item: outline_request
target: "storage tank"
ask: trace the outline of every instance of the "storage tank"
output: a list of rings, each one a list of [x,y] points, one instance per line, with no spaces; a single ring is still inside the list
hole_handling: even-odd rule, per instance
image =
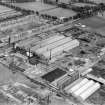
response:
[[[93,80],[92,80],[88,82],[79,89],[73,93],[75,95],[73,96],[78,96],[85,91],[90,87],[93,86],[94,82]]]
[[[85,85],[83,84],[86,84],[89,80],[86,78],[81,81],[81,82],[74,86],[70,89],[66,90],[67,93],[73,93],[74,92],[83,86]]]
[[[47,58],[51,57],[50,56],[51,54],[52,57],[58,55],[63,52],[66,48],[70,47],[69,50],[71,47],[71,50],[73,45],[78,45],[78,40],[75,40],[68,42],[58,47],[55,47],[57,48],[50,50],[52,51],[47,51],[42,54]]]
[[[50,44],[36,50],[37,53],[42,53],[46,51],[50,50],[57,47],[58,46],[59,46],[67,42],[73,40],[71,38],[67,37],[66,38],[62,38],[62,39],[55,41],[57,42],[50,43]]]
[[[100,84],[99,83],[95,83],[92,87],[88,88],[88,90],[87,90],[81,94],[80,93],[80,98],[83,100],[85,100],[90,96],[96,91],[100,88]]]

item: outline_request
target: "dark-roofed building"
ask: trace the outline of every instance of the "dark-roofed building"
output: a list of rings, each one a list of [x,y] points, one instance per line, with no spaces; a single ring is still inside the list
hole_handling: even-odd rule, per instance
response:
[[[60,68],[56,68],[56,69],[48,73],[41,77],[47,81],[52,82],[62,76],[66,74],[66,71],[61,70]]]

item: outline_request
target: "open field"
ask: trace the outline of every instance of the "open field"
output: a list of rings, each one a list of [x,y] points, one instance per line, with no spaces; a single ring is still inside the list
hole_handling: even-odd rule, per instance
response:
[[[68,17],[66,18],[74,16],[76,13],[74,11],[61,8],[54,8],[56,9],[52,9],[47,11],[40,12],[43,14],[47,14],[52,16],[63,17]]]
[[[92,95],[87,99],[87,102],[92,103],[95,105],[105,105],[105,89],[101,88],[99,90]]]
[[[63,17],[67,17],[74,16],[76,13],[74,11],[65,9],[59,8],[53,5],[46,4],[39,2],[32,2],[28,3],[14,3],[13,5],[26,9],[37,11],[40,11],[40,13],[45,14],[51,15],[52,16]]]
[[[75,23],[81,23],[85,25],[94,29],[97,29],[105,27],[105,19],[103,19],[99,17],[95,17],[97,16],[89,18],[88,18],[76,21]]]
[[[82,23],[82,24],[87,26],[88,27],[89,27],[94,31],[98,32],[104,35],[105,31],[105,19],[97,16],[89,18],[86,19],[80,20],[79,20],[74,23],[78,24],[76,23]]]
[[[98,32],[103,35],[105,35],[105,26],[103,27],[102,27],[96,30]]]
[[[37,11],[42,11],[51,9],[56,8],[56,6],[48,5],[49,4],[44,4],[40,2],[31,2],[27,3],[16,3],[12,4],[18,7],[20,7],[26,9]]]
[[[88,6],[94,6],[94,4],[81,3],[75,3],[71,5],[80,7],[83,6],[81,7]]]
[[[24,77],[24,76],[19,73],[12,74],[14,73],[10,72],[12,71],[10,70],[1,64],[0,65],[0,85],[5,84],[7,84],[13,82],[18,82],[27,83],[27,84],[31,82]]]

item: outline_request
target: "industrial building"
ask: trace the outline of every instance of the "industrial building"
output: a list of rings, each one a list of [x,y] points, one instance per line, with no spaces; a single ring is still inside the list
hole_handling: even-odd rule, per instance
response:
[[[57,85],[58,88],[62,90],[66,87],[71,84],[75,81],[79,79],[79,72],[77,71],[73,71],[75,72],[72,72],[68,74],[64,77],[58,80]]]
[[[54,36],[44,40],[34,47],[31,48],[31,51],[38,53],[36,54],[41,54],[42,55],[46,58],[48,59],[52,59],[54,57],[63,53],[63,51],[69,51],[69,50],[78,46],[79,46],[79,42],[77,40],[73,40],[70,38],[68,37],[67,39],[66,37],[61,35],[62,36],[55,35],[57,36]]]
[[[85,78],[80,81],[78,82],[80,83],[78,83],[73,86],[69,86],[65,88],[66,93],[68,94],[72,93],[74,96],[79,97],[80,100],[85,100],[90,96],[96,91],[100,88],[100,84],[96,82],[92,81],[94,80],[89,80],[86,78]]]
[[[62,105],[64,101],[66,103],[63,105],[89,105],[87,104],[93,105],[92,103],[87,101],[94,93],[98,94],[99,90],[105,85],[105,81],[101,79],[95,77],[90,74],[93,70],[93,66],[98,64],[96,63],[101,61],[100,60],[105,58],[104,55],[104,50],[103,45],[99,44],[99,39],[105,41],[105,37],[98,32],[98,26],[105,27],[101,20],[100,24],[97,24],[97,32],[86,24],[80,23],[86,19],[91,19],[92,17],[91,21],[96,21],[97,17],[97,12],[100,12],[100,8],[102,11],[101,12],[105,11],[105,4],[98,4],[92,1],[92,2],[80,0],[32,0],[32,2],[27,2],[30,0],[17,1],[19,0],[4,0],[0,5],[0,68],[1,66],[0,73],[0,92],[10,99],[15,102],[9,105],[14,105],[14,103],[17,105]],[[100,73],[100,78],[105,76]],[[25,1],[25,3],[19,3]],[[6,78],[6,80],[3,84],[3,82]],[[92,20],[93,18],[96,20]]]
[[[58,68],[48,73],[41,77],[47,81],[52,82],[56,79],[60,77],[61,77],[61,76],[66,74],[66,72]]]

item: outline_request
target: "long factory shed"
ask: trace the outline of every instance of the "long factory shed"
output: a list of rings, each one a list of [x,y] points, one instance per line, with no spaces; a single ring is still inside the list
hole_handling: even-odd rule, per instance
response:
[[[89,81],[83,86],[73,93],[75,95],[73,96],[78,96],[85,91],[90,87],[94,85],[96,83],[92,80]]]
[[[66,37],[66,38],[61,39],[57,41],[46,46],[38,49],[35,51],[40,54],[41,53],[48,51],[55,48],[68,42],[72,40],[70,37]]]
[[[54,56],[58,55],[64,51],[69,51],[69,50],[78,46],[79,46],[79,41],[77,40],[73,40],[69,37],[66,37],[62,35],[56,35],[54,36],[53,36],[44,40],[40,41],[41,42],[37,43],[37,45],[31,48],[31,51],[35,52],[35,53],[43,55],[45,58],[49,59],[51,57],[56,57]]]
[[[80,98],[83,100],[85,100],[96,91],[100,88],[100,84],[99,83],[95,83],[93,86],[88,89],[86,90],[88,91],[86,91],[81,94],[80,93]]]
[[[75,40],[71,41],[70,41],[64,44],[53,49],[49,51],[44,52],[43,54],[46,58],[50,58],[51,57],[49,56],[54,57],[58,55],[64,51],[68,51],[78,46],[79,46],[79,41]]]
[[[47,45],[59,40],[65,37],[66,36],[60,35],[56,35],[54,36],[53,36],[41,41],[41,42],[36,43],[36,46],[32,47],[31,50],[31,51],[35,52],[38,48],[41,48]]]
[[[68,86],[64,89],[67,94],[73,94],[74,96],[79,98],[79,99],[84,101],[85,100],[100,88],[101,85],[97,82],[92,81],[94,80],[89,80],[86,78],[83,79],[78,83],[71,87],[72,86]]]

